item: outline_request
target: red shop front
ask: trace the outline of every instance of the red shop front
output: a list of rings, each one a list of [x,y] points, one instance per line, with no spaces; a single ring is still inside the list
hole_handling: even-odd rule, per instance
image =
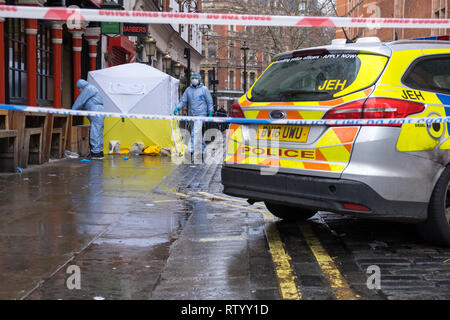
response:
[[[134,62],[136,57],[135,54],[134,43],[124,36],[109,38],[108,48],[108,52],[110,56],[109,63],[109,67],[113,66]]]

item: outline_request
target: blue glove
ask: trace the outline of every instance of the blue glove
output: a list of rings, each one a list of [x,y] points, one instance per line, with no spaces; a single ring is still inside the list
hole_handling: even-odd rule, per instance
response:
[[[212,117],[213,116],[213,112],[209,112],[209,115],[207,116]]]
[[[179,110],[177,107],[176,107],[174,111],[174,115],[178,115],[177,114]]]

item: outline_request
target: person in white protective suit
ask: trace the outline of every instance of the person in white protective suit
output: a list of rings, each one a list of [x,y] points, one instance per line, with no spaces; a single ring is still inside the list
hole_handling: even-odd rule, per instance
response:
[[[189,103],[189,116],[207,116],[212,117],[214,109],[212,97],[207,87],[201,83],[201,75],[198,73],[193,73],[190,79],[191,80],[191,84],[185,91],[178,105],[174,111],[174,115],[177,115],[179,111]],[[188,149],[192,156],[199,147],[201,142],[201,151],[204,156],[206,149],[206,145],[203,139],[202,132],[202,121],[194,121],[193,131],[192,129]]]
[[[81,93],[76,100],[72,107],[73,110],[102,111],[104,111],[102,96],[97,88],[86,81],[82,79],[78,80],[76,85],[81,91]],[[104,116],[89,116],[88,118],[90,122],[90,140],[91,150],[87,158],[96,159],[103,159],[104,156],[103,151],[103,140]]]

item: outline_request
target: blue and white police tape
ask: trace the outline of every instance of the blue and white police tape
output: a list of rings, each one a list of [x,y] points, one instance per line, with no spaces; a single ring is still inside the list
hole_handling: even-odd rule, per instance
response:
[[[325,120],[289,119],[252,119],[244,118],[214,117],[198,116],[194,117],[190,116],[178,116],[154,114],[128,114],[113,112],[103,112],[53,108],[35,107],[14,105],[0,104],[0,109],[28,112],[61,115],[100,117],[110,117],[136,119],[168,120],[187,121],[198,121],[214,123],[260,124],[298,125],[319,126],[340,126],[344,125],[351,126],[355,125],[359,126],[370,125],[385,125],[422,123],[426,124],[439,123],[445,123],[450,122],[450,117],[409,118],[375,119],[329,119]]]

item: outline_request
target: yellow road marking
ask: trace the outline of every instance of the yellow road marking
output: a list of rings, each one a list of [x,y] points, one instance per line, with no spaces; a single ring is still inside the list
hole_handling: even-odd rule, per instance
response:
[[[294,277],[289,263],[290,257],[284,250],[278,230],[271,227],[269,223],[273,221],[273,215],[265,210],[253,209],[260,212],[264,216],[266,234],[274,263],[277,265],[276,270],[282,292],[283,299],[289,299],[289,297],[297,297],[291,299],[301,299],[301,293],[296,289]],[[331,287],[335,292],[337,299],[347,300],[356,299],[359,295],[355,295],[337,268],[333,260],[328,254],[308,224],[304,223],[299,223],[300,229],[304,236],[318,263],[329,283]],[[215,196],[204,192],[197,192],[200,194]],[[233,199],[228,199],[229,200],[243,202],[243,200]],[[246,209],[251,209],[253,208],[242,207]],[[289,270],[285,269],[288,265]]]
[[[255,211],[261,213],[264,219],[265,225],[266,237],[268,241],[269,248],[277,275],[282,299],[291,300],[301,300],[301,293],[297,288],[295,282],[296,278],[290,264],[291,257],[285,251],[278,231],[275,224],[273,224],[273,215],[266,210],[231,204],[227,204],[227,206],[246,210]],[[174,193],[179,196],[211,203],[218,203],[211,200],[193,196],[178,192]]]
[[[240,241],[247,240],[247,238],[240,236],[234,236],[236,237],[231,237],[213,238],[202,238],[197,241],[201,242],[210,242],[227,241]]]
[[[298,300],[302,299],[301,293],[297,288],[295,281],[296,277],[293,272],[290,262],[291,258],[284,249],[279,232],[276,226],[273,222],[273,216],[268,212],[262,215],[264,216],[266,236],[267,238],[270,251],[278,279],[282,298],[288,300]]]
[[[265,229],[269,247],[271,253],[279,283],[282,299],[298,300],[302,298],[301,292],[297,288],[295,282],[296,278],[292,270],[290,263],[291,257],[284,249],[279,232],[273,222],[274,216],[266,210],[231,204],[226,205],[231,207],[258,212],[262,214],[265,222]],[[337,268],[333,260],[323,247],[311,228],[307,223],[299,223],[299,227],[306,241],[317,261],[324,275],[327,279],[338,300],[352,300],[357,299],[360,295],[355,295],[342,275]],[[177,195],[202,201],[212,203],[216,202],[211,200],[176,192]],[[246,202],[241,200],[217,196],[204,192],[198,192],[199,194],[239,202]],[[449,259],[444,262],[450,261]]]
[[[329,255],[316,236],[311,228],[308,224],[304,222],[300,222],[298,225],[307,243],[314,255],[324,275],[327,279],[338,300],[353,300],[358,297],[353,293],[348,284],[337,268],[333,260]]]

